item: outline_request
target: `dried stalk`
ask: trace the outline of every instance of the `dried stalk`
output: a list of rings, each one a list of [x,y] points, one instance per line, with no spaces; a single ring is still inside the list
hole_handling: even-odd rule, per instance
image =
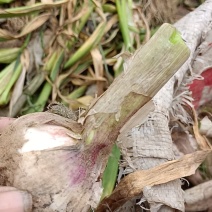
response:
[[[162,184],[173,181],[173,180],[178,179],[182,177],[190,175],[195,173],[195,171],[202,162],[211,151],[209,150],[204,151],[197,151],[191,154],[188,154],[177,160],[173,160],[162,164],[150,169],[146,170],[135,171],[135,172],[125,177],[119,184],[115,189],[112,195],[108,198],[104,199],[98,207],[96,212],[106,211],[107,208],[110,208],[111,211],[115,211],[120,205],[124,205],[125,201],[139,195],[141,191],[145,192],[149,190],[152,190],[152,186],[158,185],[162,186]],[[156,197],[160,200],[160,195]],[[174,195],[178,195],[177,193]]]
[[[77,166],[81,166],[83,170],[91,169],[92,174],[92,178],[86,174],[80,177],[88,179],[90,184],[94,185],[96,178],[102,167],[104,168],[109,154],[113,145],[117,138],[122,128],[134,115],[141,107],[143,112],[143,117],[147,116],[149,111],[144,105],[151,105],[151,100],[153,97],[173,74],[175,69],[181,66],[189,55],[189,52],[175,30],[171,25],[164,24],[160,29],[145,46],[137,51],[128,63],[128,67],[123,74],[114,81],[114,82],[103,95],[99,97],[89,110],[85,118],[84,124],[84,130],[82,134],[82,137],[86,144],[85,150],[82,158],[78,158]],[[77,191],[77,201],[83,201],[84,195]],[[75,178],[79,178],[79,173],[72,172]]]

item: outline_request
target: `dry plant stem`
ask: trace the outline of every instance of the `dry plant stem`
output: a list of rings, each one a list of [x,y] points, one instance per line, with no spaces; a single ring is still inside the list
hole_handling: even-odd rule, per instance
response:
[[[192,54],[188,60],[179,70],[175,75],[157,94],[153,99],[154,107],[154,111],[150,113],[147,121],[142,120],[141,116],[137,116],[137,123],[140,119],[140,124],[129,132],[122,133],[120,138],[122,149],[122,153],[125,157],[128,166],[126,167],[125,172],[129,173],[135,171],[133,170],[147,169],[151,168],[165,161],[173,159],[174,156],[172,150],[172,142],[168,126],[169,118],[169,112],[172,105],[174,89],[174,85],[177,84],[177,90],[182,81],[185,74],[188,70],[195,50],[199,44],[202,34],[206,29],[210,29],[212,6],[212,0],[206,2],[193,12],[188,15],[175,24],[177,28],[181,33]],[[177,180],[160,186],[156,186],[151,189],[146,190],[143,194],[147,201],[151,202],[150,206],[152,211],[164,211],[163,206],[160,209],[161,203],[170,206],[170,211],[176,210],[174,208],[182,211],[184,210],[183,197],[179,180]]]
[[[84,129],[82,137],[86,144],[84,152],[82,156],[78,161],[84,171],[88,166],[91,171],[93,176],[97,176],[97,171],[104,167],[113,144],[117,138],[121,129],[139,109],[151,100],[151,99],[174,73],[176,68],[181,66],[189,55],[189,51],[183,43],[177,33],[171,25],[164,24],[151,40],[142,48],[138,50],[130,61],[129,61],[127,70],[118,77],[105,93],[97,99],[88,112],[84,124]],[[89,179],[89,176],[84,175],[84,178]],[[148,112],[144,113],[144,116],[147,116]],[[91,182],[94,179],[90,179]]]
[[[181,66],[185,60],[189,56],[189,52],[180,39],[171,25],[164,24],[160,29],[144,47],[138,50],[130,61],[129,61],[127,70],[119,76],[109,88],[96,102],[91,108],[85,118],[83,135],[83,139],[87,145],[86,145],[82,160],[79,159],[79,164],[83,164],[81,160],[85,161],[83,169],[90,167],[91,170],[97,169],[98,170],[105,166],[108,156],[114,142],[117,138],[121,129],[131,118],[136,112],[152,99],[152,98],[165,83],[167,79],[173,75],[175,69]],[[148,116],[148,111],[143,110],[144,116]],[[90,155],[94,155],[91,159]],[[84,177],[89,177],[85,175]]]
[[[96,212],[106,211],[108,207],[114,212],[120,205],[122,205],[129,199],[139,195],[141,191],[145,192],[145,189],[151,189],[152,186],[156,185],[160,185],[188,175],[194,174],[197,168],[203,161],[206,158],[207,154],[211,152],[209,149],[204,151],[198,151],[192,154],[188,154],[184,156],[178,160],[174,160],[167,162],[148,170],[144,170],[136,171],[123,179],[110,197],[105,199],[101,203],[101,205],[97,208]]]
[[[212,207],[212,200],[211,202],[212,194],[212,182],[210,179],[210,181],[200,184],[190,189],[187,189],[185,192],[185,207],[187,212],[191,212],[191,211],[195,212],[199,211],[203,211],[207,210]]]
[[[141,108],[148,102],[149,102],[158,91],[174,73],[176,69],[181,66],[189,55],[189,52],[176,33],[175,29],[170,25],[164,24],[160,29],[145,46],[137,51],[131,60],[128,65],[128,69],[118,78],[114,82],[104,94],[100,97],[88,112],[85,118],[83,137],[87,145],[88,150],[93,151],[93,147],[99,151],[106,147],[110,150],[111,146],[114,142],[119,134],[119,132],[126,122]]]

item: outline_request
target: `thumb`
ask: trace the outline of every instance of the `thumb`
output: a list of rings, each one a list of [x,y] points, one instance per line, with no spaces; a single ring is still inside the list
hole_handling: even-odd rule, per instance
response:
[[[25,191],[21,191],[16,189],[16,188],[11,187],[7,187],[3,186],[2,188],[0,185],[0,211],[3,212],[31,212],[32,210],[32,198],[30,194]]]

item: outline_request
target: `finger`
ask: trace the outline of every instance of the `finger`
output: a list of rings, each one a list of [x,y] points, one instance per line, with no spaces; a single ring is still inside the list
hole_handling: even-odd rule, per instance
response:
[[[4,117],[0,117],[0,133],[10,124],[15,120],[14,118]]]
[[[3,212],[28,212],[32,211],[32,198],[30,194],[24,191],[20,191],[12,187],[0,187],[0,211]]]

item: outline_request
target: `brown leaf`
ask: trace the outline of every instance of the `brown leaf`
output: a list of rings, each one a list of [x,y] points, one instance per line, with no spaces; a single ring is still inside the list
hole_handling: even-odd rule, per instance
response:
[[[103,64],[103,59],[101,54],[98,48],[95,48],[91,50],[91,54],[93,62],[96,78],[100,77],[100,78],[102,77],[103,79],[104,75]],[[104,82],[98,81],[97,82],[97,95],[100,96],[104,91]]]
[[[7,40],[15,39],[18,38],[22,37],[35,30],[44,24],[49,18],[51,14],[50,13],[46,13],[36,17],[32,20],[23,28],[21,33],[17,35],[13,35],[13,34],[6,30],[0,29],[0,39]]]
[[[25,35],[33,31],[38,28],[46,22],[49,18],[51,14],[50,13],[46,13],[44,14],[43,14],[39,16],[36,17],[25,26],[22,31],[20,35],[21,36]]]
[[[144,188],[144,187],[157,185],[169,182],[173,180],[177,179],[194,174],[199,165],[203,162],[206,157],[212,150],[205,150],[203,151],[198,151],[191,154],[188,154],[177,160],[167,162],[148,170],[144,170],[133,172],[135,173],[130,174],[121,181],[116,188],[110,197],[104,199],[97,208],[96,212],[105,211],[109,207],[112,212],[127,201],[140,194]]]

